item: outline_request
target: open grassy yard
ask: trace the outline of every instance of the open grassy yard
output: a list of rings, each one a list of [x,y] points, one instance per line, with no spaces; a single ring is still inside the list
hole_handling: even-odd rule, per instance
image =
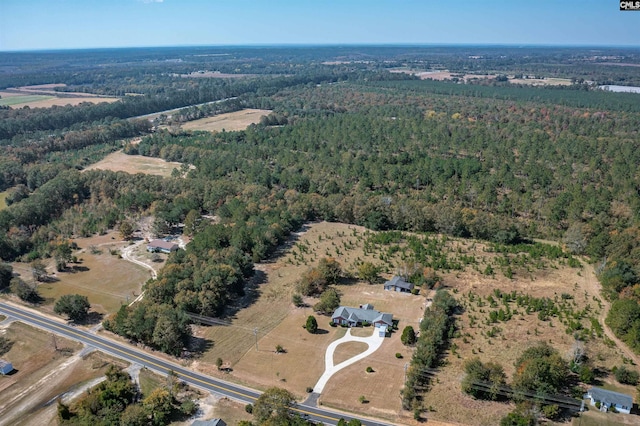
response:
[[[168,162],[158,158],[139,156],[141,155],[127,155],[120,151],[110,154],[100,161],[89,166],[84,170],[91,170],[96,169],[116,171],[122,171],[133,174],[139,173],[169,177],[174,169],[180,169],[182,163],[174,162]]]
[[[110,254],[110,250],[119,250],[128,244],[120,240],[118,235],[113,231],[105,235],[88,238],[79,238],[74,240],[81,249],[73,254],[78,257],[79,264],[69,264],[69,272],[56,272],[52,262],[47,269],[52,273],[50,282],[39,283],[38,290],[46,302],[40,307],[42,311],[52,312],[54,300],[65,294],[79,294],[87,296],[94,311],[104,314],[116,312],[121,304],[130,302],[140,294],[142,285],[150,278],[150,272],[142,267],[120,258],[118,254]],[[27,281],[31,280],[29,264],[13,263],[14,270],[20,274]],[[98,251],[92,252],[92,245]]]
[[[204,118],[188,122],[182,125],[182,129],[191,130],[218,131],[224,130],[229,131],[245,130],[251,124],[259,123],[261,117],[270,114],[272,110],[250,109],[244,109],[244,110],[228,113],[221,114],[211,117]]]

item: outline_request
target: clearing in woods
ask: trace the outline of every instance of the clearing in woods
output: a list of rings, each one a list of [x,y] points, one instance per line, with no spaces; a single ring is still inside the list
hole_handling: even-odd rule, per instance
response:
[[[51,273],[49,282],[38,283],[38,291],[46,301],[39,309],[45,312],[52,312],[54,301],[64,294],[78,294],[87,296],[91,305],[91,310],[103,314],[116,312],[122,304],[131,302],[136,296],[140,294],[142,285],[151,277],[147,269],[123,259],[119,256],[119,251],[129,244],[121,240],[119,236],[114,230],[105,235],[88,238],[79,238],[72,240],[80,246],[80,251],[73,251],[80,261],[76,264],[69,263],[67,272],[56,272],[52,262],[47,269]],[[16,262],[12,264],[14,270],[21,275],[22,279],[28,282],[32,281],[30,265]]]
[[[574,332],[580,331],[587,342],[587,354],[594,367],[606,372],[614,365],[623,365],[623,352],[607,344],[591,320],[598,317],[602,309],[592,266],[557,254],[541,255],[525,251],[503,254],[501,246],[473,240],[463,240],[432,234],[386,233],[383,238],[359,226],[322,222],[306,225],[272,260],[256,265],[258,277],[251,300],[245,300],[246,307],[236,311],[229,326],[195,327],[196,335],[210,340],[214,345],[194,364],[197,368],[212,374],[263,388],[278,386],[286,388],[302,399],[307,387],[312,387],[324,370],[324,353],[330,343],[344,335],[343,327],[329,327],[330,317],[316,314],[312,307],[319,299],[305,298],[308,307],[296,308],[291,301],[296,283],[302,273],[325,256],[337,259],[349,276],[356,276],[358,263],[368,260],[380,267],[382,280],[372,285],[352,278],[334,286],[341,294],[341,304],[348,306],[371,303],[380,311],[393,313],[399,327],[374,354],[342,370],[329,380],[319,400],[323,405],[373,415],[406,424],[416,424],[411,412],[401,410],[400,391],[403,386],[405,364],[410,361],[414,349],[401,344],[400,335],[404,326],[411,325],[418,331],[427,298],[433,295],[423,287],[420,296],[383,291],[382,281],[391,277],[398,266],[413,268],[414,250],[406,239],[411,236],[419,236],[427,253],[427,261],[446,265],[435,270],[436,282],[450,291],[464,308],[457,318],[458,333],[451,341],[451,348],[444,356],[446,361],[433,377],[430,390],[425,394],[425,416],[431,421],[450,421],[469,425],[496,424],[515,406],[509,403],[476,400],[462,393],[460,386],[464,361],[478,355],[483,362],[492,361],[503,365],[509,382],[514,374],[514,362],[524,349],[535,342],[547,341],[566,357],[574,344]],[[491,323],[489,313],[503,306],[494,290],[538,298],[547,297],[557,305],[562,317],[539,318],[536,312],[510,303],[512,318]],[[321,333],[312,336],[302,327],[308,315],[316,316]],[[578,330],[568,329],[568,317],[579,312],[587,312],[579,320]],[[218,372],[214,362],[219,357],[234,370],[229,373]],[[342,358],[357,351],[355,347],[339,348],[338,356]],[[359,335],[369,335],[375,329],[366,327],[353,330]],[[426,276],[433,276],[434,270],[420,266],[419,270]],[[600,378],[605,386],[614,382],[610,375]],[[287,353],[276,354],[276,345],[282,346]],[[357,399],[362,395],[371,403],[364,405]],[[629,386],[626,393],[635,395],[633,388]],[[374,373],[365,372],[370,365]]]
[[[4,192],[0,192],[0,210],[4,209],[7,207],[6,200],[8,193],[7,191],[2,191]]]
[[[261,117],[269,115],[272,111],[259,109],[245,109],[243,110],[221,114],[211,117],[204,118],[188,122],[182,125],[182,129],[191,130],[216,131],[236,131],[246,129],[249,125],[259,123]]]
[[[121,150],[108,155],[104,159],[85,168],[85,170],[95,170],[95,169],[116,171],[123,171],[131,174],[140,173],[166,177],[170,177],[174,169],[181,169],[182,163],[176,162],[168,162],[163,159],[138,155],[130,155],[124,154]]]
[[[53,106],[77,105],[84,102],[95,103],[107,102],[111,103],[119,100],[119,98],[113,97],[106,97],[80,92],[57,92],[55,88],[67,86],[64,84],[44,84],[42,85],[26,86],[9,89],[5,91],[0,91],[0,106],[10,106],[14,108],[21,108],[25,106],[32,108],[47,108]]]

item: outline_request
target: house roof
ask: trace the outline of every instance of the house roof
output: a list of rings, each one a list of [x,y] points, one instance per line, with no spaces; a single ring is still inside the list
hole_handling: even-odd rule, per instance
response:
[[[0,367],[3,367],[11,365],[11,363],[2,359],[0,359]]]
[[[394,276],[393,278],[385,283],[385,287],[393,286],[409,290],[412,290],[414,286],[412,283],[407,282],[404,280],[399,276]]]
[[[190,425],[193,426],[226,426],[226,423],[221,419],[212,419],[210,420],[196,420]]]
[[[620,406],[624,406],[630,408],[633,406],[633,400],[631,396],[624,394],[595,387],[593,387],[588,391],[588,395],[590,395],[593,400],[616,405]]]
[[[372,305],[364,305],[363,308],[355,308],[342,306],[338,307],[332,316],[332,320],[338,318],[342,318],[354,322],[365,322],[371,323],[378,322],[382,322],[391,326],[393,317],[391,313],[382,313],[374,309]]]
[[[159,239],[155,239],[148,243],[147,247],[163,249],[171,251],[171,250],[175,250],[178,248],[177,244]]]

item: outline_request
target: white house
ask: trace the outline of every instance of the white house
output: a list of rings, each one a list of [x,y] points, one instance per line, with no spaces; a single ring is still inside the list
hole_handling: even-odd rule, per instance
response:
[[[174,251],[178,250],[179,246],[177,244],[166,241],[160,239],[156,239],[148,243],[147,248],[147,252],[155,252],[170,253]]]
[[[4,375],[8,374],[13,371],[14,368],[10,362],[0,359],[0,374]]]
[[[366,323],[374,325],[377,328],[385,326],[385,327],[389,328],[393,326],[393,316],[389,313],[382,313],[373,309],[373,305],[366,304],[360,306],[360,308],[345,307],[343,306],[338,307],[332,316],[332,322],[341,325],[346,325],[350,327],[354,327]]]
[[[598,402],[600,405],[599,411],[606,412],[615,406],[615,410],[621,413],[629,414],[633,405],[633,401],[631,396],[624,394],[603,389],[602,388],[592,387],[585,396],[590,399],[590,404],[595,406]]]

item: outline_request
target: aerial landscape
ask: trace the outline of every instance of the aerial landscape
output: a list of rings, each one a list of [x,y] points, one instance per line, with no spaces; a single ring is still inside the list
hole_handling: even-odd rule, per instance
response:
[[[115,0],[110,2],[6,0],[0,6],[0,426],[27,425],[284,425],[588,426],[640,425],[640,12],[633,2],[482,2],[294,1]]]

